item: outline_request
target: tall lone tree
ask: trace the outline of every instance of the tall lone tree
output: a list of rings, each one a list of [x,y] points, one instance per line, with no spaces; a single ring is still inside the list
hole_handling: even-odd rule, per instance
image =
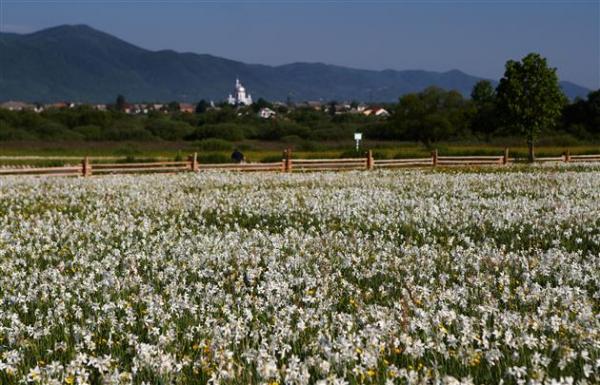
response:
[[[208,108],[209,104],[206,102],[207,101],[203,99],[199,101],[196,106],[195,111],[196,114],[202,114],[206,112]]]
[[[116,110],[121,112],[125,111],[126,105],[126,101],[124,96],[120,94],[119,94],[116,99],[116,101],[115,106]]]
[[[534,144],[541,131],[546,128],[552,128],[560,118],[562,109],[567,100],[560,88],[555,68],[548,67],[546,59],[535,53],[530,53],[519,62],[510,60],[506,63],[504,76],[500,81],[497,90],[498,105],[506,123],[518,129],[526,135],[529,152],[529,161],[533,162],[535,158],[534,151]]]

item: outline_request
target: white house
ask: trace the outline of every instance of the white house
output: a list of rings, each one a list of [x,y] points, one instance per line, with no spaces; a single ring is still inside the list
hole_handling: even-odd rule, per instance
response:
[[[229,95],[227,100],[230,105],[250,105],[253,103],[252,98],[250,94],[246,94],[246,89],[242,85],[238,78],[236,81],[235,87],[234,91],[234,95],[230,94]]]
[[[8,101],[1,104],[0,103],[0,108],[6,109],[12,111],[30,110],[34,110],[35,109],[35,105],[23,102],[17,101]]]
[[[267,107],[260,109],[259,113],[258,111],[258,115],[260,118],[267,119],[271,118],[275,116],[276,116],[276,112],[273,110]]]
[[[389,117],[390,113],[386,110],[384,108],[378,107],[371,107],[373,108],[368,108],[362,111],[363,115],[368,116],[385,117]]]

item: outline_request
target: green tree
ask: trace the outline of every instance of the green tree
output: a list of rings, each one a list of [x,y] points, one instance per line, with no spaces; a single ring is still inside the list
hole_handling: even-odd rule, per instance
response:
[[[475,84],[471,93],[471,98],[475,104],[482,104],[492,102],[495,100],[495,91],[493,87],[491,82],[487,80],[481,80]]]
[[[180,105],[178,102],[174,101],[173,101],[169,103],[168,102],[167,108],[168,112],[179,112],[180,110]]]
[[[252,104],[252,110],[256,113],[260,111],[260,110],[264,108],[268,108],[272,109],[273,107],[273,105],[264,99],[263,98],[259,98],[256,102]]]
[[[583,137],[585,138],[596,135],[600,135],[600,89],[589,93],[586,100],[577,97],[574,102],[565,107],[563,111],[563,125],[567,132],[571,133],[579,137]]]
[[[388,138],[399,139],[417,140],[429,147],[432,142],[459,136],[464,132],[467,126],[467,104],[460,93],[453,91],[445,91],[437,87],[430,87],[419,93],[408,94],[401,97],[392,122],[394,132],[387,134]]]
[[[195,111],[196,114],[201,114],[205,113],[209,105],[204,99],[203,99],[199,101],[196,106]]]
[[[330,116],[333,117],[336,115],[336,110],[337,102],[335,101],[330,101],[328,105],[328,109],[327,110]]]
[[[566,98],[560,88],[555,68],[548,67],[546,59],[535,53],[530,53],[520,61],[509,60],[506,64],[504,76],[501,80],[497,89],[498,105],[506,123],[518,129],[526,135],[529,151],[529,159],[532,163],[535,159],[534,150],[535,141],[543,129],[549,129],[555,126],[561,115],[562,108],[566,103]]]
[[[475,84],[471,93],[471,98],[475,111],[471,119],[471,128],[474,133],[479,133],[484,135],[486,140],[488,140],[492,133],[496,130],[497,126],[496,99],[496,93],[490,81],[486,80],[481,80]]]
[[[123,112],[125,110],[126,106],[126,100],[124,96],[120,94],[119,94],[116,99],[115,107],[117,111]]]

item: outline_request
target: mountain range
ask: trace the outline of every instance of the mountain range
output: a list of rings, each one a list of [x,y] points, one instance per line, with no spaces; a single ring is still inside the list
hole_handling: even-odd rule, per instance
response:
[[[457,70],[438,72],[419,70],[386,70],[380,71],[356,69],[319,63],[298,63],[276,66],[249,64],[205,54],[179,53],[171,50],[151,51],[139,47],[85,25],[63,25],[28,34],[0,33],[0,101],[17,100],[33,102],[73,101],[95,103],[113,102],[118,94],[124,94],[129,101],[169,101],[196,102],[201,99],[221,101],[231,92],[236,77],[240,78],[253,97],[284,101],[290,98],[294,101],[315,100],[350,100],[380,102],[396,101],[403,94],[420,91],[429,86],[456,90],[468,97],[474,84],[482,79]],[[591,90],[570,82],[562,81],[561,86],[569,98],[584,97]]]

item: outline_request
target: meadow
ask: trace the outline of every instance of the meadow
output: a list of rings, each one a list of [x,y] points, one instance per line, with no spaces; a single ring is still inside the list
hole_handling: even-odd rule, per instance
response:
[[[0,149],[0,167],[15,165],[46,166],[58,166],[78,164],[84,156],[91,156],[95,162],[141,162],[183,160],[191,153],[197,152],[200,163],[231,163],[231,153],[236,147],[242,151],[249,162],[272,162],[281,160],[283,150],[290,147],[293,151],[293,157],[307,159],[361,157],[367,149],[372,149],[375,159],[421,158],[430,156],[434,147],[442,156],[463,156],[502,155],[507,146],[510,150],[510,156],[526,161],[528,150],[522,138],[505,138],[500,141],[487,143],[475,142],[443,142],[435,143],[428,147],[416,142],[364,140],[358,153],[354,149],[355,144],[353,140],[346,140],[313,142],[309,145],[282,141],[264,141],[248,140],[233,142],[213,138],[194,142],[177,141],[123,142],[50,141],[44,142],[22,141],[4,142]],[[583,142],[553,139],[546,141],[540,141],[536,148],[536,155],[540,157],[559,157],[568,149],[572,155],[600,154],[600,145],[597,141]]]
[[[580,165],[569,164],[499,168],[288,174],[249,174],[206,172],[194,174],[62,178],[0,177],[0,381],[4,384],[387,384],[595,384],[600,383],[600,164]]]

